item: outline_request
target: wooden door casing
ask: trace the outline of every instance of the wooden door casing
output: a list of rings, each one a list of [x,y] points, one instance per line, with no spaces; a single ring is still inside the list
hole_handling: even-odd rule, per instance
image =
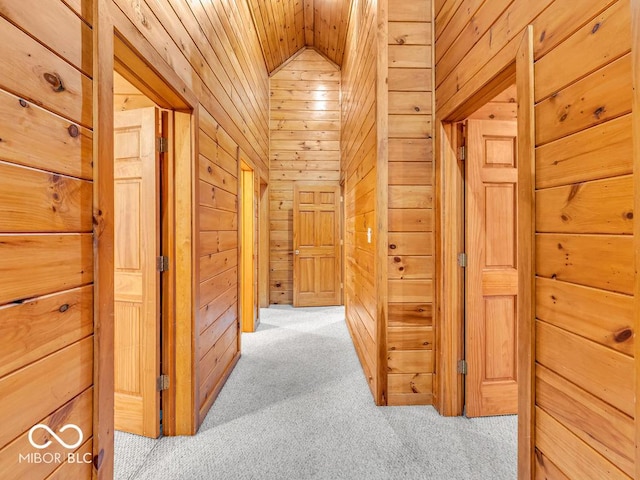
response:
[[[302,185],[296,184],[294,188],[293,237],[294,254],[293,303],[294,307],[339,305],[341,297],[340,220],[340,187],[336,185]]]
[[[159,135],[160,112],[156,107],[116,112],[114,130],[114,190],[115,194],[114,327],[115,332],[114,345],[114,411],[115,429],[149,437],[158,438],[160,431],[160,395],[156,383],[160,373],[160,276],[156,263],[160,248],[160,218],[158,188],[159,182],[159,154],[156,148],[156,139]]]
[[[518,273],[517,268],[517,121],[468,120],[466,124],[466,171],[466,249],[468,260],[466,276],[466,349],[467,371],[465,388],[467,416],[471,417],[517,413],[517,318]]]

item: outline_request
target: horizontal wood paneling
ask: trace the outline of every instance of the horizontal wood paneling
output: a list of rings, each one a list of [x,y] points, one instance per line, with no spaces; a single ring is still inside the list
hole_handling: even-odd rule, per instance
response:
[[[164,59],[169,63],[197,97],[201,105],[200,111],[206,110],[220,126],[260,167],[266,169],[268,146],[268,79],[248,4],[244,2],[232,2],[223,4],[219,2],[199,2],[185,3],[166,0],[151,4],[142,1],[137,8],[125,0],[114,0],[118,7],[138,28]]]
[[[636,475],[632,446],[634,380],[637,375],[634,358],[633,286],[635,279],[633,247],[633,200],[637,194],[633,188],[631,107],[632,103],[631,40],[629,2],[612,0],[582,0],[569,9],[562,0],[527,1],[437,0],[436,5],[436,105],[441,118],[457,115],[463,103],[512,63],[525,26],[533,24],[535,68],[535,94],[536,242],[536,314],[539,319],[534,356],[543,367],[538,367],[538,388],[535,434],[536,453],[534,471],[520,470],[522,478],[628,478]]]
[[[350,21],[347,37],[342,72],[342,113],[341,176],[345,182],[345,258],[346,264],[345,293],[346,317],[354,344],[374,398],[379,390],[378,375],[377,292],[375,265],[377,235],[376,208],[376,128],[375,124],[376,104],[376,14],[377,4],[372,1],[366,0],[362,2],[352,2]],[[367,228],[372,228],[372,241],[368,243]]]
[[[65,425],[70,424],[78,426],[83,433],[83,444],[72,450],[68,450],[54,440],[43,453],[54,455],[60,455],[62,461],[68,460],[68,454],[73,453],[75,458],[79,460],[84,467],[78,471],[72,473],[65,469],[57,462],[37,462],[19,461],[20,455],[25,456],[33,450],[29,442],[29,432],[24,433],[14,441],[0,451],[0,467],[6,480],[18,480],[26,478],[51,478],[49,475],[62,469],[66,474],[70,474],[69,478],[91,478],[91,462],[85,463],[86,460],[91,458],[91,454],[93,411],[93,389],[89,388],[46,417],[36,423],[46,425],[55,432],[68,444],[74,444],[77,440],[77,431],[71,430],[60,433],[60,429]],[[49,438],[48,433],[41,429],[33,431],[33,441],[40,445],[44,444]],[[84,456],[86,452],[89,456]]]
[[[536,370],[536,387],[538,405],[551,415],[562,422],[573,433],[632,477],[634,468],[634,423],[633,419],[582,389],[560,377],[544,367],[538,366]]]
[[[429,321],[433,300],[433,254],[431,237],[434,225],[433,172],[431,134],[434,110],[433,105],[432,59],[433,29],[430,0],[407,2],[391,0],[389,4],[388,39],[388,90],[389,155],[388,192],[388,298],[387,349],[389,374],[387,379],[388,405],[427,405],[433,403],[433,362],[423,359],[416,361],[411,358],[420,357],[420,349],[430,354],[434,347],[433,328],[424,323]]]
[[[270,258],[271,283],[270,290],[270,304],[291,304],[293,300],[293,258],[290,254],[293,248],[293,192],[295,183],[300,181],[313,182],[339,181],[340,172],[340,142],[341,130],[339,97],[340,89],[340,73],[337,68],[314,50],[308,48],[270,78],[271,86],[270,189],[270,237],[271,241]],[[304,120],[286,120],[273,117],[293,117],[305,113]],[[328,116],[336,118],[332,121],[321,118]]]
[[[0,394],[3,399],[3,407],[0,411],[0,418],[4,426],[0,433],[0,448],[18,436],[26,432],[40,420],[91,386],[93,382],[93,338],[89,337],[64,348],[0,379]]]
[[[626,480],[630,478],[605,458],[575,435],[560,422],[540,408],[536,408],[536,437],[540,450],[556,465],[562,465],[563,472],[567,472],[567,478],[601,478]]]
[[[3,126],[2,142],[0,142],[0,159],[8,162],[90,180],[93,176],[91,163],[93,135],[91,130],[75,124],[53,114],[33,103],[29,103],[16,96],[0,90],[0,120]],[[72,136],[75,132],[73,126],[77,127],[78,135]]]
[[[0,1],[0,54],[3,73],[0,82],[0,333],[3,345],[0,355],[0,468],[6,478],[55,479],[58,463],[18,463],[18,455],[27,453],[29,429],[38,423],[44,423],[57,432],[60,426],[70,422],[81,427],[85,443],[75,451],[92,454],[94,360],[93,355],[94,332],[93,284],[94,253],[93,230],[93,170],[96,160],[93,154],[93,68],[92,1],[50,1],[44,10],[38,1],[21,2]],[[72,473],[75,479],[89,479],[92,472],[86,465]],[[66,453],[62,446],[54,442],[46,453]]]
[[[238,345],[239,330],[238,301],[238,146],[234,141],[209,113],[202,109],[198,139],[200,156],[199,180],[199,220],[198,265],[199,297],[197,301],[199,312],[195,332],[197,336],[196,367],[198,374],[197,407],[201,421],[209,408],[223,379],[224,372],[231,364],[233,355],[222,356],[231,341]],[[205,358],[205,354],[215,348],[214,352]]]

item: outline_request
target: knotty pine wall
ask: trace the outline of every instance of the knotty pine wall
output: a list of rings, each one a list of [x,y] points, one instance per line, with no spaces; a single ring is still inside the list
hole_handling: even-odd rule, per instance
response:
[[[635,381],[633,291],[634,287],[632,130],[631,123],[632,95],[630,13],[629,0],[585,0],[569,5],[562,0],[528,1],[436,0],[436,99],[438,115],[445,119],[462,101],[512,62],[525,25],[533,24],[535,65],[536,281],[535,478],[637,478],[635,459]]]
[[[92,85],[93,69],[92,34],[92,2],[49,1],[45,10],[38,0],[29,0],[21,2],[0,1],[0,231],[0,414],[0,469],[4,478],[66,478],[89,479],[92,473],[92,463],[18,463],[18,455],[39,452],[29,444],[28,432],[35,424],[44,423],[56,432],[67,423],[77,424],[84,433],[83,443],[74,451],[80,456],[93,455],[93,348],[94,344],[93,287],[93,150]],[[66,456],[67,451],[55,441],[46,451]],[[46,441],[44,430],[34,433],[36,442]]]
[[[203,420],[239,356],[238,297],[238,168],[239,148],[243,153],[243,158],[254,167],[257,176],[267,178],[268,160],[268,78],[259,42],[247,3],[230,1],[190,2],[171,0],[141,1],[113,0],[115,26],[120,22],[131,22],[164,60],[169,64],[200,102],[197,111],[199,128],[195,137],[198,150],[197,204],[194,212],[198,227],[196,246],[198,293],[196,299],[194,352],[196,367],[195,399],[198,425]]]
[[[432,80],[432,23],[431,4],[429,0],[407,2],[403,0],[388,0],[388,86],[389,122],[388,213],[388,252],[387,401],[389,405],[432,404],[434,363],[433,304],[433,272],[434,268],[433,207],[432,119],[433,107]]]
[[[313,49],[306,49],[271,77],[270,130],[270,185],[269,189],[270,211],[270,304],[293,304],[293,191],[295,181],[338,183],[340,175],[340,84],[341,74],[338,68]]]
[[[377,7],[376,2],[369,0],[353,1],[342,72],[342,107],[341,174],[345,180],[345,300],[347,324],[367,380],[377,403],[385,401],[376,394],[379,388],[377,371],[379,359],[378,351],[377,314],[376,249],[377,236],[376,231],[377,138],[376,123],[376,63]],[[371,244],[367,242],[367,228],[374,232]]]

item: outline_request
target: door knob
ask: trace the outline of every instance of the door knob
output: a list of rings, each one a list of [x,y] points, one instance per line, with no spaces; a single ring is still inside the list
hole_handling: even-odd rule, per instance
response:
[[[300,252],[297,248],[294,253],[296,254],[294,255],[299,255]]]

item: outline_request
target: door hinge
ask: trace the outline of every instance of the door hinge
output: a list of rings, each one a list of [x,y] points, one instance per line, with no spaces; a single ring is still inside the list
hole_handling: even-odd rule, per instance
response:
[[[344,198],[341,194],[340,198],[340,202],[343,202],[344,200]]]
[[[170,384],[169,380],[169,376],[162,374],[164,375],[160,375],[157,379],[157,391],[161,391],[168,390]]]
[[[459,253],[458,256],[458,265],[463,268],[466,268],[467,266],[467,254],[465,253]]]
[[[168,151],[168,138],[166,137],[158,137],[157,140],[157,151],[160,153],[167,153]]]
[[[157,270],[160,272],[164,272],[169,270],[169,260],[167,256],[161,256],[157,257]]]
[[[461,374],[466,375],[467,373],[467,364],[466,360],[463,359],[458,361],[457,370],[458,373]]]
[[[462,161],[466,160],[466,147],[464,146],[460,146],[458,149],[458,159]]]

